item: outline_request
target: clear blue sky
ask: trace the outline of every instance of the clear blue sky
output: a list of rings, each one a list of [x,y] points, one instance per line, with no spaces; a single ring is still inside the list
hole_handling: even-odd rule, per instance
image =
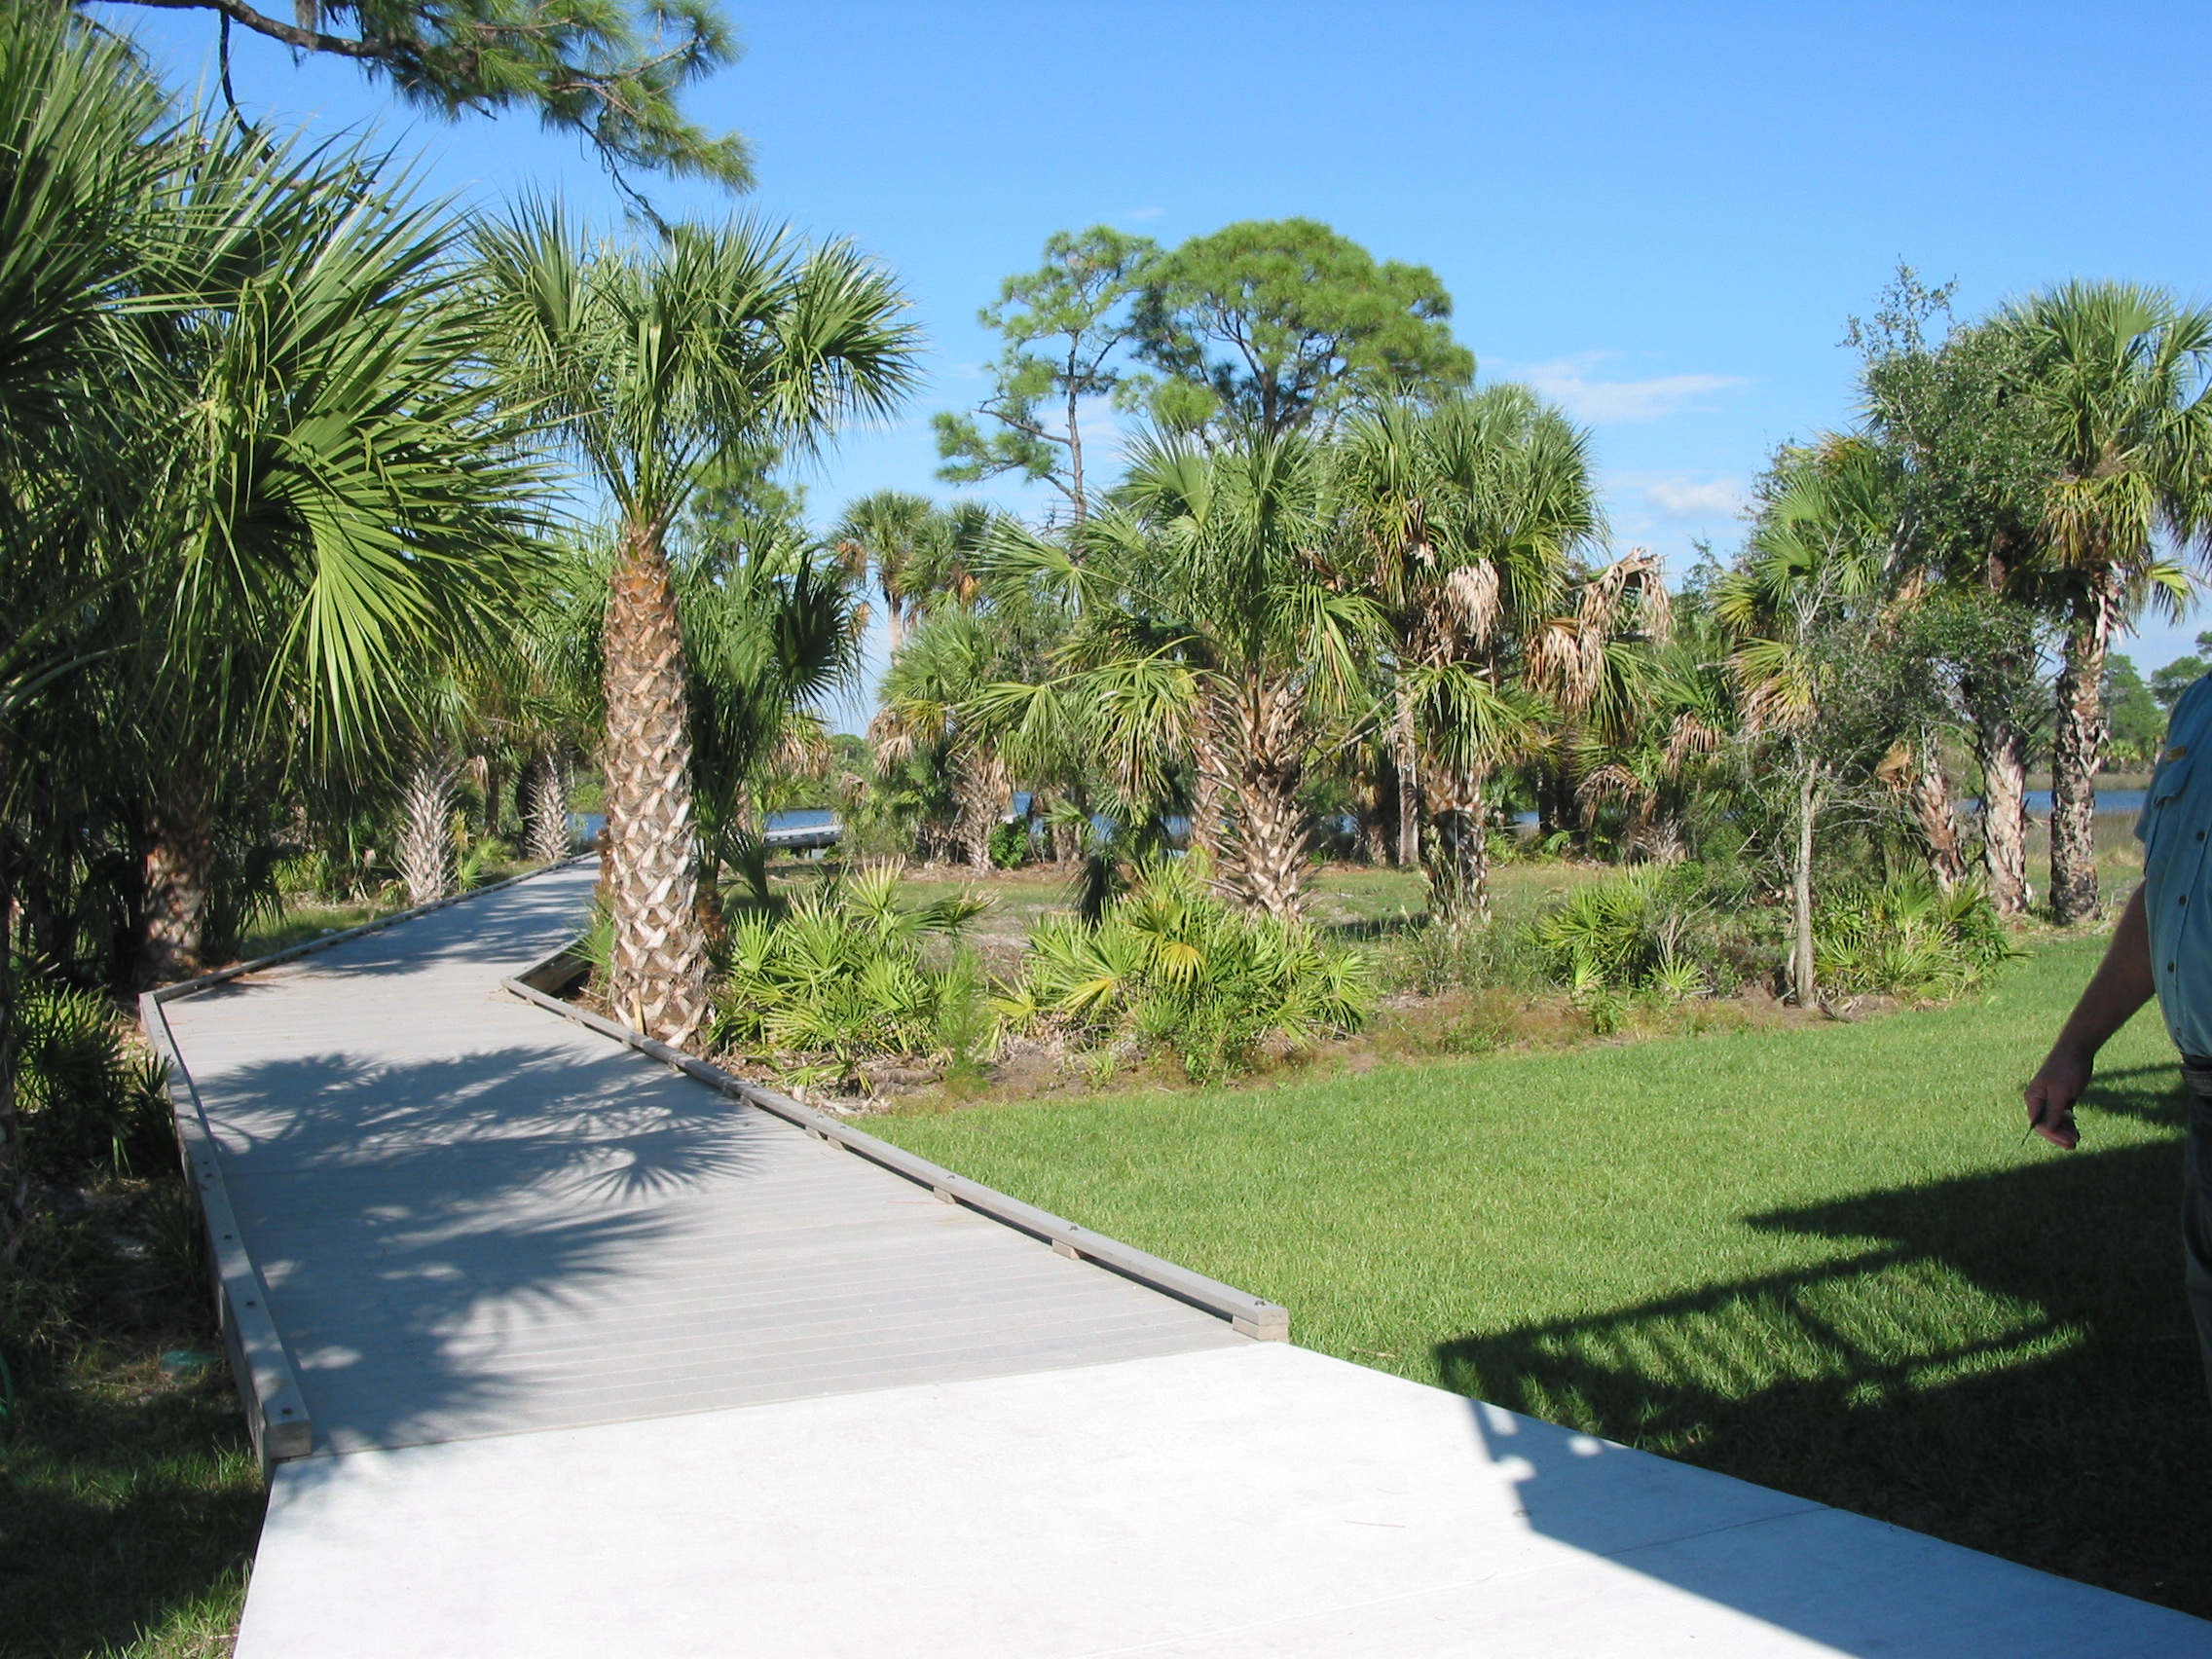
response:
[[[898,270],[931,337],[928,388],[894,428],[848,437],[807,479],[817,517],[884,485],[935,491],[929,411],[973,402],[992,345],[973,315],[1053,230],[1108,221],[1170,242],[1242,217],[1316,216],[1386,257],[1432,265],[1456,299],[1455,327],[1491,376],[1529,378],[1594,427],[1617,544],[1652,546],[1680,570],[1697,535],[1734,544],[1733,501],[1777,443],[1851,420],[1851,355],[1836,343],[1901,260],[1958,287],[1965,313],[2070,276],[2129,277],[2212,300],[2207,106],[2194,73],[2212,53],[2212,8],[2197,4],[1595,5],[910,4],[727,2],[747,55],[692,96],[695,117],[752,137],[761,185],[742,206],[817,232],[847,235]],[[376,126],[438,190],[484,198],[535,187],[613,217],[613,195],[581,148],[520,117],[450,127],[405,110],[338,62],[294,63],[282,50],[240,36],[234,76],[242,104],[328,128]],[[214,16],[109,6],[182,84],[211,73]],[[2203,616],[2126,645],[2146,670],[2185,652]],[[719,215],[736,204],[698,187],[656,187],[663,207]]]

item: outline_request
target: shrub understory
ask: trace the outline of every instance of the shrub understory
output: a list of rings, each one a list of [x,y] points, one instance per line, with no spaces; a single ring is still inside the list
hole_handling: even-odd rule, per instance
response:
[[[214,1329],[197,1204],[181,1174],[155,1066],[134,1045],[123,1015],[101,996],[29,977],[19,990],[19,1122],[32,1199],[0,1274],[0,1659],[127,1655],[133,1659],[197,1659],[229,1651],[264,1497]]]

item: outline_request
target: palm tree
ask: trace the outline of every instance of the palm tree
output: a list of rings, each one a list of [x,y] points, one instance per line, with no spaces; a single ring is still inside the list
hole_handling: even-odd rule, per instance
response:
[[[455,287],[458,225],[433,209],[405,207],[363,190],[358,157],[340,156],[312,166],[241,137],[192,152],[178,178],[180,236],[148,265],[139,381],[148,450],[158,456],[141,507],[146,544],[163,551],[138,625],[148,634],[134,689],[149,770],[148,968],[159,975],[192,965],[214,855],[218,793],[226,758],[268,741],[297,744],[310,764],[340,763],[409,728],[406,712],[446,662],[486,660],[519,619],[531,581],[538,472],[519,459],[512,424],[487,413],[476,374],[486,319]]]
[[[1531,686],[1577,711],[1601,706],[1612,682],[1611,634],[1627,608],[1659,593],[1655,564],[1626,561],[1581,590],[1584,604],[1562,624],[1558,613],[1574,596],[1575,556],[1604,535],[1587,435],[1524,387],[1502,383],[1425,412],[1394,405],[1353,423],[1346,438],[1342,487],[1366,553],[1364,572],[1379,596],[1390,637],[1391,731],[1400,793],[1401,864],[1419,858],[1428,872],[1432,914],[1454,928],[1487,913],[1487,792],[1491,776],[1532,733]],[[1423,845],[1419,835],[1423,777],[1434,831]]]
[[[939,844],[978,870],[989,867],[989,837],[1012,799],[1013,784],[994,728],[974,714],[974,701],[991,685],[1019,673],[990,618],[968,609],[948,608],[928,618],[913,634],[883,679],[880,709],[868,731],[879,770],[888,772],[920,759],[944,789],[938,822],[918,827],[924,855]]]
[[[1938,346],[1928,345],[1923,328],[1936,307],[1910,276],[1901,279],[1887,319],[1862,331],[1868,357],[1862,377],[1873,435],[1896,454],[1901,469],[1901,528],[1932,591],[1915,628],[1924,636],[1931,667],[1949,680],[1981,778],[1979,824],[1989,898],[2001,915],[2023,914],[2033,896],[2027,877],[2025,798],[2032,739],[2048,696],[2038,676],[2042,631],[2050,613],[2065,610],[2039,547],[2040,504],[2048,470],[2034,401],[2020,394],[2029,345],[2022,330],[2006,317],[1951,330]],[[1920,781],[1937,777],[1925,743],[1916,761]]]
[[[684,647],[669,544],[709,468],[736,446],[806,449],[846,418],[887,413],[912,384],[917,335],[888,276],[843,243],[805,248],[784,233],[742,220],[717,229],[680,224],[645,251],[586,242],[554,208],[535,207],[482,233],[480,258],[510,397],[551,418],[614,512],[614,556],[604,630],[607,791],[614,940],[608,985],[614,1005],[640,1028],[672,1044],[689,1041],[707,1015],[707,939],[698,904],[698,848]]]
[[[2051,904],[2055,919],[2067,923],[2098,911],[2099,899],[2094,851],[2094,785],[2103,735],[2102,680],[2111,634],[2152,601],[2177,615],[2190,591],[2185,572],[2157,550],[2159,535],[2202,554],[2212,540],[2212,308],[2184,308],[2162,291],[2126,284],[2076,282],[2024,301],[2010,314],[2026,345],[2021,387],[2042,416],[2039,434],[2051,473],[2043,493],[2041,537],[2046,560],[2058,577],[2065,618],[2052,750]]]
[[[1214,856],[1220,881],[1248,906],[1284,918],[1299,914],[1311,821],[1301,795],[1309,766],[1362,701],[1364,662],[1381,638],[1381,611],[1337,563],[1341,539],[1330,452],[1307,437],[1241,434],[1206,452],[1172,437],[1139,445],[1115,502],[1070,530],[1066,545],[1005,531],[997,559],[1012,575],[1057,585],[1077,620],[1057,657],[1060,679],[997,685],[981,701],[988,718],[1034,753],[1084,729],[1116,790],[1130,806],[1162,803],[1178,769],[1189,767],[1193,845]]]
[[[921,572],[922,545],[934,531],[938,508],[926,496],[885,489],[852,502],[830,535],[830,544],[855,579],[866,580],[871,574],[882,597],[890,656],[896,657],[903,645],[921,596],[915,584]]]
[[[828,739],[809,705],[853,680],[859,666],[861,613],[848,569],[788,517],[742,514],[677,567],[679,601],[688,673],[686,698],[692,716],[693,768],[701,839],[701,896],[711,932],[720,929],[719,872],[740,857],[760,828],[753,816],[760,792],[773,776],[797,773],[826,752]]]
[[[424,663],[501,629],[529,585],[535,472],[519,460],[510,424],[487,410],[473,371],[482,320],[453,295],[455,227],[443,212],[395,200],[362,153],[289,149],[224,121],[181,120],[129,50],[55,7],[0,11],[0,800],[6,808],[0,1003],[11,1007],[18,926],[75,957],[79,938],[140,938],[116,978],[190,969],[200,952],[218,867],[283,795],[364,761],[399,730]],[[0,1083],[0,1167],[8,1162],[10,1083]]]
[[[519,460],[509,424],[487,411],[471,369],[484,337],[480,317],[452,294],[456,226],[442,210],[394,200],[361,153],[288,149],[224,121],[179,123],[135,60],[89,28],[26,7],[0,21],[0,121],[12,143],[0,167],[0,288],[8,299],[0,390],[0,492],[11,557],[7,667],[95,663],[121,717],[73,751],[142,850],[136,973],[155,977],[194,967],[228,811],[261,797],[287,769],[358,760],[388,733],[424,660],[498,632],[525,585],[536,473]]]

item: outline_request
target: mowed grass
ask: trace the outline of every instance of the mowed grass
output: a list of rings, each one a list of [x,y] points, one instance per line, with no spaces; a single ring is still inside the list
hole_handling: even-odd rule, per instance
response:
[[[2102,948],[2099,939],[2041,944],[1983,996],[1951,1008],[1810,1029],[1675,1039],[1335,1075],[1241,1091],[1132,1094],[884,1117],[870,1128],[974,1177],[1288,1306],[1301,1344],[2126,1592],[2212,1614],[2212,1563],[2200,1543],[2212,1497],[2212,1422],[2181,1284],[2177,1214],[2184,1106],[2162,1029],[2148,1012],[2111,1045],[2072,1157],[2024,1138],[2018,1091]]]
[[[229,1652],[264,1504],[264,1489],[220,1351],[191,1196],[170,1176],[129,1202],[130,1183],[104,1186],[83,1218],[41,1226],[0,1288],[13,1306],[0,1336],[17,1397],[0,1429],[0,1659],[209,1659]]]
[[[230,1653],[265,1497],[228,1378],[219,1367],[187,1382],[166,1382],[149,1352],[35,1391],[23,1403],[21,1423],[0,1450],[0,1659],[213,1659]]]

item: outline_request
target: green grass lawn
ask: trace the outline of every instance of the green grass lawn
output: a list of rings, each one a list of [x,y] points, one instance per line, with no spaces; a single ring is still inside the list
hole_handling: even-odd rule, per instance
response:
[[[13,1409],[0,1423],[0,1659],[210,1659],[229,1653],[264,1503],[264,1489],[219,1349],[203,1263],[193,1243],[198,1219],[180,1177],[164,1177],[132,1204],[122,1188],[103,1190],[92,1211],[76,1221],[43,1223],[0,1288],[0,1337],[17,1393]]]
[[[398,905],[368,903],[327,903],[296,899],[287,902],[281,911],[253,925],[240,934],[236,952],[238,961],[250,961],[347,928],[354,927],[391,912]]]
[[[2081,939],[2040,945],[1985,995],[1953,1008],[1809,1029],[1673,1039],[1281,1082],[1263,1089],[1102,1096],[885,1117],[878,1131],[962,1172],[1289,1306],[1302,1344],[2127,1592],[2212,1614],[2212,1568],[2199,1540],[2212,1496],[2212,1427],[2180,1282],[2177,1218],[2182,1106],[2164,1035],[2148,1014],[2116,1040],[2083,1119],[2084,1147],[2071,1158],[2024,1137],[2017,1092],[2103,945]]]

